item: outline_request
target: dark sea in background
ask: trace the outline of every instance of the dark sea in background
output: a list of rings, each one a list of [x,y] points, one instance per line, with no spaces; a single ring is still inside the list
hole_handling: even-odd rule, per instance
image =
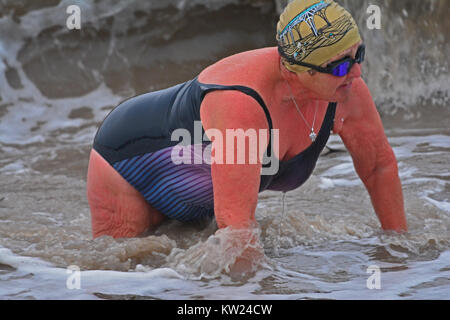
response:
[[[356,175],[350,157],[338,136],[333,136],[328,145],[343,152],[323,154],[311,179],[300,189],[286,193],[284,218],[280,193],[268,192],[261,193],[256,215],[260,227],[257,231],[264,246],[266,261],[254,275],[236,279],[226,271],[233,258],[226,256],[219,240],[234,237],[226,231],[217,233],[215,224],[185,225],[170,221],[149,236],[133,239],[113,239],[105,236],[92,241],[89,209],[85,193],[88,160],[93,138],[100,123],[113,107],[128,97],[163,88],[192,79],[207,66],[234,53],[275,45],[275,27],[286,0],[181,0],[151,1],[0,0],[0,299],[129,299],[133,298],[196,299],[450,299],[450,79],[449,74],[450,38],[450,3],[446,0],[347,0],[337,1],[352,13],[360,28],[367,50],[363,73],[384,122],[386,133],[398,159],[410,231],[403,236],[382,232],[363,185]],[[81,8],[81,30],[68,30],[66,7],[74,4]],[[381,8],[381,29],[368,29],[367,24],[369,3]],[[372,264],[381,268],[381,290],[369,290],[366,284]],[[81,268],[81,288],[69,290],[67,268],[72,265]]]

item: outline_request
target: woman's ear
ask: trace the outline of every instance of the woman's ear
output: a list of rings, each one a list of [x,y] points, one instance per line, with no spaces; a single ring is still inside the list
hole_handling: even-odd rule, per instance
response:
[[[283,74],[287,77],[289,78],[295,75],[296,73],[286,68],[285,64],[284,66],[283,58],[281,58],[280,61],[280,69]]]

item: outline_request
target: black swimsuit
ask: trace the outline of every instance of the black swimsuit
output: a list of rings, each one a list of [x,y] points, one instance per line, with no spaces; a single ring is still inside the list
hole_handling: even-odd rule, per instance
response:
[[[168,217],[184,221],[192,220],[206,216],[214,216],[213,190],[210,161],[201,161],[210,157],[211,141],[195,141],[195,122],[200,122],[200,107],[203,99],[207,93],[219,90],[237,90],[254,98],[264,110],[270,129],[272,129],[272,122],[269,111],[260,95],[253,89],[242,86],[226,86],[200,83],[196,79],[162,90],[145,94],[126,100],[114,109],[106,118],[99,129],[95,138],[93,148],[121,174],[155,208]],[[265,190],[288,191],[298,188],[307,180],[312,173],[318,158],[329,138],[333,125],[336,108],[336,103],[330,103],[317,138],[307,149],[288,161],[279,161],[279,171],[272,175],[261,175],[260,192]],[[191,152],[182,153],[182,155],[189,154],[190,160],[174,164],[173,153],[179,154],[179,140],[171,141],[174,130],[183,128],[190,133],[190,142],[183,141]],[[271,155],[271,139],[266,154]],[[200,140],[205,134],[202,126]]]

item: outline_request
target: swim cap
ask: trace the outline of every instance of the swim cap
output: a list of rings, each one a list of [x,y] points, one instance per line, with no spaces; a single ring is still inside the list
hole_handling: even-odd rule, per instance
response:
[[[307,63],[319,66],[340,53],[350,48],[361,40],[358,28],[353,18],[349,12],[332,0],[293,0],[285,9],[281,15],[277,27],[277,40],[280,53],[291,60]],[[310,68],[294,64],[283,59],[283,63],[288,70],[299,73],[307,71]]]

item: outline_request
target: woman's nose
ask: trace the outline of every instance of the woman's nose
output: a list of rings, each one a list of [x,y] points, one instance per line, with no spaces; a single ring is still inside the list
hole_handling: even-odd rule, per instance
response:
[[[352,67],[349,73],[349,77],[354,78],[358,78],[360,77],[362,73],[361,68],[362,68],[360,64],[359,63],[355,63]]]

